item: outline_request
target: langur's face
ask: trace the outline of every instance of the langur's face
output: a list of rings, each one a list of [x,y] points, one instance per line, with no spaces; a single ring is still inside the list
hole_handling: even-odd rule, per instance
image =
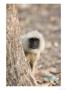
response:
[[[40,40],[37,38],[33,37],[28,39],[29,41],[29,48],[34,49],[38,49],[40,44]]]

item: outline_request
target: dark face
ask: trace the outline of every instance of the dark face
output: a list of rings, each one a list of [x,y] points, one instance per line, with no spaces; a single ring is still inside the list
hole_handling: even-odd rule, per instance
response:
[[[40,40],[37,38],[30,38],[29,41],[29,48],[33,49],[37,49],[39,46]]]

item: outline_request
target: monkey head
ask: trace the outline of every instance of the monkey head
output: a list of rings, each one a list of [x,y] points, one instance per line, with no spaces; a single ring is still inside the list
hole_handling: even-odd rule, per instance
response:
[[[22,37],[23,48],[25,52],[36,53],[40,53],[44,50],[45,46],[45,41],[43,36],[40,32],[36,31],[32,31],[26,34]]]

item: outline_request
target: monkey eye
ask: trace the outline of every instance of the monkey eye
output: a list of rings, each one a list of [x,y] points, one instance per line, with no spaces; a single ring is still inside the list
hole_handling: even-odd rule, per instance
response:
[[[35,49],[39,47],[39,39],[37,38],[30,38],[29,41],[29,48]]]

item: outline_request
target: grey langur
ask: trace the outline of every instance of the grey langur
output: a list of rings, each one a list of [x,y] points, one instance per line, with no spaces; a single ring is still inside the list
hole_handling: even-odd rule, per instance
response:
[[[23,48],[25,55],[27,59],[30,64],[31,68],[31,71],[34,67],[35,61],[37,61],[40,57],[40,55],[43,51],[45,47],[45,41],[43,36],[40,32],[36,31],[33,31],[29,32],[26,34],[22,36],[22,40]]]

